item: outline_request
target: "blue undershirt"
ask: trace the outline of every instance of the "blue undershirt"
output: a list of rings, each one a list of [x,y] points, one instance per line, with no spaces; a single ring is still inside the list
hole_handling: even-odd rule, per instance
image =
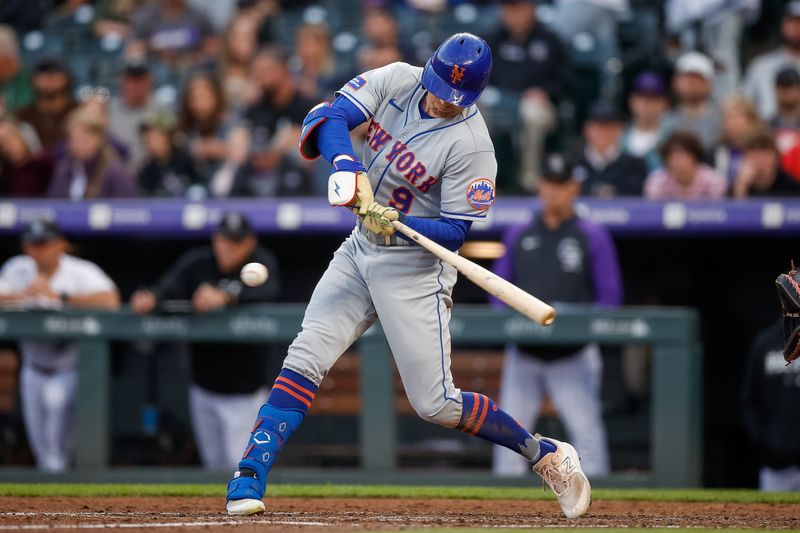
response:
[[[315,136],[318,149],[325,160],[332,164],[334,159],[340,155],[347,155],[357,160],[350,140],[349,131],[366,121],[364,114],[350,100],[342,96],[338,96],[332,105],[338,111],[340,116],[330,118],[320,125]],[[448,249],[455,251],[462,246],[473,222],[445,217],[437,219],[420,218],[400,213],[400,220],[409,227]],[[424,112],[421,99],[419,108],[422,119],[434,118]],[[398,234],[402,239],[406,237]]]

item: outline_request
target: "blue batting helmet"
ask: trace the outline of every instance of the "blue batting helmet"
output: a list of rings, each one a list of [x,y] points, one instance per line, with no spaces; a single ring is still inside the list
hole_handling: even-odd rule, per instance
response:
[[[435,96],[450,103],[465,107],[472,105],[476,101],[487,84],[492,64],[491,52],[487,42],[475,35],[468,33],[458,33],[444,41],[428,61],[423,71],[422,78],[422,86]]]

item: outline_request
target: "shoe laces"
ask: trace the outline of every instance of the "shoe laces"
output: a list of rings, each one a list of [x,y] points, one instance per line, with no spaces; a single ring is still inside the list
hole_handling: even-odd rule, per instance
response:
[[[557,465],[552,462],[542,466],[540,474],[542,478],[553,491],[558,496],[562,495],[567,489],[569,485],[568,479],[562,474]]]

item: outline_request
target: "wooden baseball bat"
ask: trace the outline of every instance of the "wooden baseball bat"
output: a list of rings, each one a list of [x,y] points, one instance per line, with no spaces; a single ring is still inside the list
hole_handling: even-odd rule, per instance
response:
[[[478,286],[532,320],[543,325],[549,325],[553,323],[556,314],[555,309],[532,295],[477,264],[447,249],[398,221],[391,222],[395,229],[419,244],[438,257],[454,267]]]

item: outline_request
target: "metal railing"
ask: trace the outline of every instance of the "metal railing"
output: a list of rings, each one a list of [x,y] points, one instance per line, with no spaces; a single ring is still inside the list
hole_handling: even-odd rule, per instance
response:
[[[513,312],[498,312],[487,307],[462,305],[455,308],[450,327],[454,345],[491,346],[513,341],[551,345],[585,343],[650,345],[653,353],[650,440],[652,473],[636,478],[636,483],[664,487],[699,486],[701,481],[702,407],[701,403],[702,351],[698,338],[698,314],[691,309],[623,308],[615,311],[574,307],[560,309],[555,325],[543,327]],[[0,340],[35,339],[74,339],[80,347],[76,424],[76,479],[102,479],[109,472],[110,342],[138,340],[168,341],[283,342],[292,340],[300,328],[304,307],[299,305],[258,305],[202,315],[158,315],[140,316],[128,311],[111,312],[63,311],[0,311]],[[397,468],[397,443],[393,372],[390,350],[378,323],[357,341],[356,348],[360,355],[361,387],[362,403],[359,440],[361,469],[348,474],[347,480],[402,480],[407,477]],[[308,471],[294,477],[286,472],[277,476],[283,480],[317,481],[325,478]],[[19,479],[19,469],[0,467],[0,479]]]

